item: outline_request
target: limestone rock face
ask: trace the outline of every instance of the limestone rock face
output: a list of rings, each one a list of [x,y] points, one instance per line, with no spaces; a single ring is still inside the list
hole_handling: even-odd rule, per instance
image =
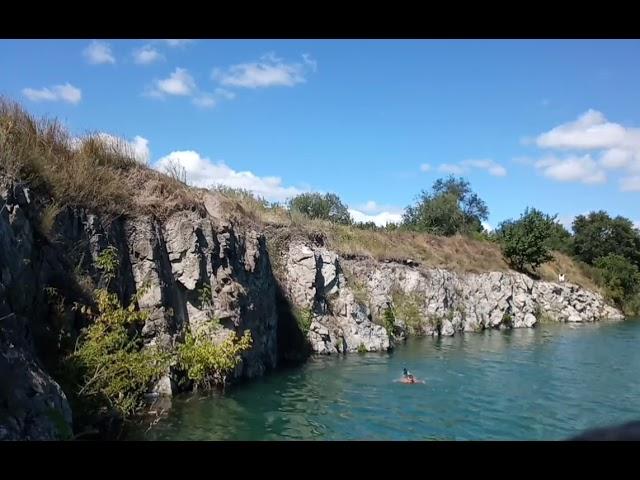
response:
[[[324,354],[363,351],[387,351],[390,347],[389,336],[383,327],[372,322],[368,307],[356,299],[353,290],[347,285],[338,256],[325,248],[300,242],[292,242],[285,254],[284,288],[292,304],[305,315],[309,315],[312,319],[308,334],[308,338],[314,352]]]
[[[618,310],[608,305],[600,295],[586,290],[574,284],[537,281],[517,272],[493,272],[478,274],[460,274],[440,269],[416,268],[400,264],[351,261],[344,262],[367,287],[374,316],[380,315],[387,305],[410,296],[418,300],[419,319],[437,328],[427,327],[427,334],[452,335],[457,331],[478,331],[487,328],[517,328],[534,326],[541,317],[560,322],[592,322],[600,320],[620,320],[624,317]],[[404,320],[417,322],[415,318]]]

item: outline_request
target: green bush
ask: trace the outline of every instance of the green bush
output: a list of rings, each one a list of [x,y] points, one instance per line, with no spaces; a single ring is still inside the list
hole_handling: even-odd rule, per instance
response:
[[[555,217],[550,217],[535,209],[527,208],[518,221],[509,220],[501,223],[497,231],[497,235],[500,240],[504,257],[516,270],[523,271],[529,266],[534,269],[553,258],[548,242],[554,228]]]
[[[203,387],[208,388],[216,385],[225,384],[228,376],[241,362],[241,353],[249,349],[253,343],[250,331],[246,330],[240,339],[233,331],[222,343],[216,345],[204,333],[194,334],[188,332],[184,343],[178,347],[178,366],[185,370],[188,378],[194,382],[195,388]]]
[[[367,350],[368,351],[366,347],[362,342],[358,347],[356,352],[360,354],[367,353]]]
[[[395,338],[395,316],[392,308],[388,307],[383,311],[383,325],[387,332],[390,338]]]
[[[411,294],[400,291],[395,291],[392,295],[392,301],[394,308],[394,322],[396,318],[403,321],[411,334],[422,334],[426,321],[423,315],[421,308],[422,299],[419,293],[414,293]]]
[[[614,254],[610,254],[596,260],[595,265],[597,267],[599,279],[601,284],[605,289],[607,296],[621,308],[634,310],[637,303],[637,297],[640,290],[640,273],[638,268],[626,258],[620,255]]]
[[[136,335],[130,335],[129,331],[138,327],[149,317],[147,312],[135,310],[134,302],[127,308],[122,307],[116,295],[100,289],[96,294],[98,311],[98,316],[80,337],[78,345],[70,360],[80,373],[80,388],[78,396],[94,400],[98,404],[116,410],[125,416],[132,414],[141,406],[145,394],[153,382],[157,380],[168,368],[171,355],[154,346],[143,348],[142,339]]]
[[[313,312],[311,308],[305,309],[300,309],[294,308],[293,312],[297,322],[298,326],[302,332],[306,335],[309,331],[313,318]]]
[[[574,253],[580,259],[589,264],[594,264],[597,259],[612,254],[623,256],[640,268],[640,234],[629,219],[619,216],[612,218],[604,211],[590,212],[587,216],[580,215],[576,217],[573,223],[574,239]]]
[[[116,248],[112,246],[109,246],[100,253],[97,258],[96,263],[97,268],[103,271],[108,283],[116,276],[119,265],[118,252]]]
[[[327,220],[335,223],[344,224],[350,224],[352,220],[347,208],[336,194],[328,193],[324,195],[316,193],[305,193],[292,198],[289,202],[290,211],[294,214],[299,213],[309,218]]]
[[[409,229],[439,235],[450,236],[460,233],[482,232],[482,221],[488,218],[488,209],[484,201],[475,193],[471,189],[470,183],[462,178],[455,179],[452,175],[445,179],[439,179],[434,182],[431,192],[422,191],[417,200],[416,204],[407,207],[403,216],[403,226]]]

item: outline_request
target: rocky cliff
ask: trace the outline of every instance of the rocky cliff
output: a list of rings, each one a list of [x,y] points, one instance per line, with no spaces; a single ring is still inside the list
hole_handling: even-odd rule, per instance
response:
[[[541,319],[575,322],[622,318],[619,312],[606,304],[601,296],[574,285],[536,281],[516,272],[457,273],[410,264],[378,262],[361,258],[343,259],[325,245],[321,237],[292,239],[276,243],[258,226],[232,220],[216,194],[203,193],[202,209],[178,211],[161,220],[151,216],[105,217],[83,209],[66,207],[52,216],[51,225],[43,225],[46,199],[36,198],[25,184],[4,182],[0,192],[0,439],[52,439],[67,435],[73,420],[67,397],[53,377],[57,357],[74,342],[85,321],[74,305],[88,301],[94,288],[107,285],[104,275],[96,266],[97,257],[108,248],[115,247],[120,268],[108,287],[126,304],[137,293],[148,286],[138,305],[152,313],[142,330],[145,343],[175,348],[186,333],[215,323],[215,328],[206,328],[212,342],[219,342],[231,331],[251,330],[253,345],[234,374],[237,379],[261,375],[285,361],[303,359],[309,351],[324,354],[388,350],[407,334],[446,335],[492,328],[532,327]],[[157,393],[170,395],[178,391],[177,373],[171,369],[154,388]],[[384,315],[394,320],[391,335],[385,329]]]

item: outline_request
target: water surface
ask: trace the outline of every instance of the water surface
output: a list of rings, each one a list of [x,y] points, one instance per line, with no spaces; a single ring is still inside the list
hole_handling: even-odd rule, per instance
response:
[[[167,416],[147,431],[146,425],[129,434],[130,439],[165,440],[429,440],[551,440],[562,439],[592,427],[640,419],[640,319],[622,322],[575,325],[543,324],[536,328],[485,332],[438,339],[411,339],[390,354],[362,354],[313,358],[301,367],[279,371],[235,388],[224,395],[193,395],[175,398]],[[394,382],[401,374],[405,366],[426,384],[406,385]]]

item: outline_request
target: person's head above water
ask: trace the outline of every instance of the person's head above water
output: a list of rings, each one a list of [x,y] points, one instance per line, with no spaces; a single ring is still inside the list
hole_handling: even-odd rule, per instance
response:
[[[408,371],[407,368],[403,368],[403,375],[406,376],[408,375]]]

